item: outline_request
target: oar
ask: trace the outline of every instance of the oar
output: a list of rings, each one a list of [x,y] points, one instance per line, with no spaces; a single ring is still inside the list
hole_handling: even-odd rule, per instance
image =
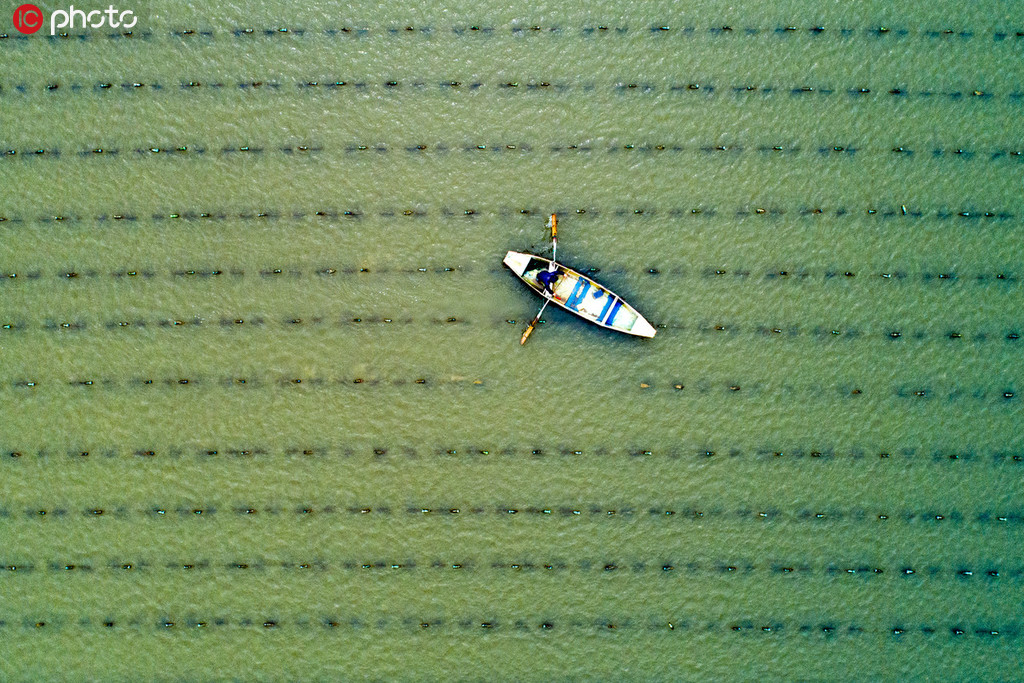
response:
[[[556,268],[555,264],[557,253],[557,218],[556,214],[551,214],[548,225],[551,229],[553,256],[549,270],[553,272]],[[528,327],[526,329],[521,337],[520,344],[524,345],[538,323],[542,314],[551,299],[546,299],[540,310]]]
[[[557,218],[556,214],[551,214],[548,225],[551,229],[552,241],[552,247],[553,253],[552,260],[553,264],[557,259]]]
[[[550,300],[551,299],[546,299],[540,310],[533,320],[526,329],[521,337],[520,344],[524,345],[529,337],[531,335],[539,321],[542,314]]]

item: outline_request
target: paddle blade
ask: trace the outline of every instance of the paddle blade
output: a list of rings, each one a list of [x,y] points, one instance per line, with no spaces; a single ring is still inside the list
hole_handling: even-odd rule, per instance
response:
[[[551,214],[548,225],[551,229],[552,247],[552,260],[553,262],[557,260],[557,218],[556,214]],[[551,268],[553,271],[554,267],[554,263],[552,263]]]
[[[520,341],[520,345],[524,345],[534,330],[536,326],[536,320],[527,327],[522,336]]]

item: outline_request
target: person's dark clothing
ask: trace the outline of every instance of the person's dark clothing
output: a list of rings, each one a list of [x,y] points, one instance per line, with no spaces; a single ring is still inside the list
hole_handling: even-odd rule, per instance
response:
[[[545,270],[538,273],[537,278],[538,281],[546,291],[553,293],[553,286],[558,277],[557,272],[554,272]]]

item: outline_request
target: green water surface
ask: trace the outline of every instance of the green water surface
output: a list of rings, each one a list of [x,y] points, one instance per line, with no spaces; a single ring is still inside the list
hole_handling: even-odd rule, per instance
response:
[[[792,2],[629,2],[443,5],[166,3],[143,9],[131,36],[104,30],[24,37],[3,22],[0,58],[0,566],[0,679],[469,679],[474,680],[1021,679],[1023,631],[1022,372],[1024,14],[1019,3]],[[551,309],[525,348],[517,340],[540,301],[500,265],[506,249],[547,251],[545,219],[559,212],[559,258],[619,292],[660,329],[653,341],[616,335]]]

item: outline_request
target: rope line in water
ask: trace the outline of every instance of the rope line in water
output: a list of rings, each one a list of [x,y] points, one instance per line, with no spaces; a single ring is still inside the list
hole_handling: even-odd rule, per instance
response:
[[[115,93],[139,95],[143,93],[176,93],[236,90],[246,92],[363,92],[430,92],[552,93],[609,93],[701,95],[707,98],[726,96],[746,98],[756,95],[787,95],[800,99],[825,98],[844,95],[859,102],[874,102],[888,107],[897,99],[951,103],[1000,101],[1016,105],[1024,102],[1024,89],[994,92],[967,85],[951,90],[928,87],[917,89],[902,85],[867,87],[863,85],[847,86],[814,84],[782,85],[752,82],[722,85],[698,81],[664,83],[652,82],[624,82],[606,83],[554,82],[537,80],[485,82],[481,81],[465,82],[457,80],[427,81],[420,80],[376,82],[310,78],[301,80],[283,81],[253,79],[229,82],[182,79],[175,83],[146,82],[142,80],[122,81],[101,81],[90,83],[50,81],[43,84],[0,83],[0,96],[46,94],[55,97],[60,94]]]
[[[317,388],[351,386],[376,386],[380,385],[395,386],[417,385],[424,386],[479,386],[484,384],[484,380],[467,378],[397,378],[387,379],[351,377],[276,377],[234,377],[228,376],[216,378],[192,376],[188,378],[135,378],[127,380],[105,378],[79,379],[63,382],[46,383],[34,380],[19,380],[12,382],[0,382],[0,387],[8,386],[25,389],[35,389],[45,385],[74,387],[89,389],[119,389],[135,387],[150,388],[160,386],[185,388],[210,387],[255,389],[276,387],[301,386]]]
[[[712,218],[716,216],[777,218],[783,216],[793,216],[813,218],[844,218],[893,219],[923,221],[950,221],[958,224],[977,221],[990,222],[1018,222],[1024,215],[1008,207],[979,208],[974,206],[921,208],[911,205],[891,205],[880,201],[864,207],[830,206],[800,204],[793,206],[755,206],[743,205],[730,208],[698,203],[690,207],[665,206],[603,207],[499,207],[374,209],[352,208],[287,209],[270,207],[246,211],[219,209],[160,212],[149,214],[130,211],[96,214],[78,214],[67,212],[54,212],[34,216],[0,213],[0,229],[11,228],[24,223],[49,225],[55,223],[94,223],[104,227],[122,222],[160,223],[164,221],[207,222],[238,220],[264,222],[283,221],[384,219],[391,220],[437,217],[447,220],[486,217],[509,218],[515,216],[533,221],[536,215],[573,214],[575,218],[595,219],[607,215],[622,218],[647,219],[666,216],[674,220],[686,218]]]
[[[923,283],[929,285],[970,284],[984,285],[997,284],[1005,287],[1021,284],[1017,272],[1024,272],[1024,265],[1016,265],[1006,270],[976,273],[951,270],[939,271],[919,271],[897,264],[885,271],[865,273],[862,267],[849,265],[823,269],[819,266],[790,265],[784,268],[766,268],[698,266],[660,263],[656,266],[635,269],[613,264],[604,268],[589,268],[582,272],[592,275],[603,272],[619,275],[639,273],[671,279],[683,279],[694,277],[721,282],[744,282],[762,286],[765,282],[780,283],[850,282],[877,284]],[[29,266],[17,271],[0,268],[0,287],[57,280],[76,284],[93,283],[108,278],[121,282],[149,282],[157,279],[188,282],[211,281],[221,282],[258,277],[265,280],[292,281],[299,279],[322,279],[334,276],[366,275],[443,275],[451,273],[473,273],[481,270],[469,265],[438,266],[433,264],[407,267],[377,265],[372,269],[355,265],[336,264],[332,267],[294,265],[287,267],[258,267],[246,269],[238,266],[188,268],[127,268],[104,272],[90,266],[45,272],[41,268]],[[490,268],[483,271],[488,274],[507,273],[503,268]],[[854,280],[859,272],[862,278]]]
[[[385,25],[277,26],[240,26],[233,28],[195,27],[164,30],[114,31],[86,33],[63,31],[53,36],[42,33],[31,35],[0,33],[0,41],[64,44],[98,41],[161,41],[165,39],[178,39],[185,43],[204,42],[214,39],[238,39],[251,40],[261,37],[312,39],[321,38],[360,38],[390,36],[451,39],[499,36],[530,37],[650,37],[664,40],[669,37],[750,38],[754,37],[811,38],[818,44],[840,39],[883,39],[888,42],[904,39],[927,40],[930,44],[945,45],[951,42],[985,41],[1017,45],[1024,39],[1024,30],[1007,27],[998,28],[889,26],[885,25],[855,26],[782,24],[775,26],[732,25],[728,22],[704,25],[682,25],[666,22],[640,26],[598,22],[580,26],[530,23],[499,24],[417,25],[390,23]]]
[[[486,517],[506,519],[545,518],[572,520],[591,519],[615,519],[625,521],[692,521],[813,523],[818,524],[928,525],[929,529],[960,527],[966,525],[991,526],[1012,529],[1024,524],[1024,510],[965,512],[936,505],[933,509],[921,510],[896,509],[878,513],[859,508],[842,509],[833,507],[781,509],[773,506],[733,509],[690,505],[657,507],[609,505],[565,505],[546,507],[524,506],[448,505],[434,506],[346,505],[342,504],[306,505],[288,508],[273,506],[197,503],[187,506],[165,506],[157,504],[139,508],[118,505],[80,508],[56,503],[48,506],[15,510],[0,505],[0,523],[16,517],[25,520],[65,520],[85,518],[121,519],[140,518],[167,519],[205,519],[229,516],[268,520],[344,515],[369,519],[432,518],[479,518]]]
[[[411,156],[444,155],[455,153],[480,155],[484,153],[521,156],[537,154],[550,156],[572,154],[589,156],[593,154],[619,155],[628,153],[653,154],[663,159],[686,155],[698,154],[722,158],[754,153],[765,156],[820,158],[842,157],[887,156],[895,154],[893,158],[910,159],[930,158],[957,161],[1024,161],[1024,150],[1013,148],[967,149],[956,145],[915,150],[903,145],[874,147],[864,143],[857,148],[848,144],[788,145],[768,144],[690,145],[668,142],[659,144],[643,143],[605,144],[585,143],[541,143],[435,144],[353,143],[327,147],[315,143],[284,145],[261,142],[217,147],[204,143],[189,143],[147,144],[125,149],[102,145],[70,150],[47,145],[17,148],[13,145],[0,143],[0,161],[50,159],[106,159],[117,158],[129,160],[160,158],[196,159],[201,157],[218,156],[242,160],[252,155],[283,155],[289,158],[308,158],[312,156],[362,153],[382,155],[404,153]]]
[[[927,643],[943,647],[949,642],[968,642],[969,638],[989,640],[1019,638],[1024,628],[1020,622],[1011,621],[997,626],[986,620],[970,618],[957,620],[947,624],[921,623],[918,619],[895,620],[895,625],[884,627],[865,626],[843,620],[829,620],[811,623],[758,618],[719,621],[720,617],[678,617],[622,616],[615,618],[550,618],[546,615],[502,618],[493,617],[459,618],[436,616],[397,617],[377,614],[371,617],[323,616],[323,612],[292,618],[223,615],[198,617],[193,610],[189,616],[166,616],[158,619],[147,617],[112,616],[109,612],[102,617],[70,616],[50,612],[0,618],[0,630],[17,628],[42,634],[67,630],[133,630],[189,632],[228,629],[273,629],[290,628],[308,632],[321,632],[370,630],[383,633],[452,632],[485,634],[565,631],[586,633],[687,634],[703,637],[710,635],[745,635],[818,637],[827,642],[839,637],[884,637],[902,641],[910,639],[916,644]]]
[[[96,578],[106,575],[129,575],[134,572],[243,574],[247,572],[282,570],[299,574],[310,572],[383,572],[440,571],[444,573],[480,572],[530,574],[560,573],[643,574],[681,578],[699,576],[727,576],[732,577],[770,574],[807,579],[826,577],[870,579],[956,580],[962,585],[984,581],[988,585],[1024,579],[1024,566],[1000,569],[990,562],[980,569],[964,561],[953,566],[919,565],[905,562],[883,567],[876,563],[833,561],[766,562],[727,560],[701,562],[643,558],[604,560],[587,559],[534,561],[465,559],[457,562],[437,560],[426,561],[407,558],[396,560],[313,559],[309,560],[255,558],[228,562],[202,559],[148,561],[144,560],[110,560],[99,565],[87,561],[0,561],[0,581],[42,572],[88,574]]]
[[[464,377],[377,378],[304,376],[250,377],[180,377],[117,379],[103,377],[42,381],[35,379],[0,379],[0,391],[33,392],[43,387],[85,391],[120,391],[161,387],[183,391],[202,391],[210,388],[255,390],[305,387],[309,390],[328,390],[346,387],[407,386],[472,388],[498,385],[494,380]],[[668,392],[687,397],[699,396],[706,397],[788,396],[801,395],[826,399],[858,400],[871,395],[900,400],[913,400],[924,405],[929,402],[962,403],[969,402],[991,406],[1016,407],[1017,393],[1011,380],[1001,388],[977,386],[946,385],[937,387],[924,382],[913,384],[899,384],[890,390],[876,391],[863,390],[856,382],[831,385],[765,385],[756,381],[731,384],[700,379],[688,385],[678,381],[657,382],[647,379],[632,384],[632,389],[654,394]],[[630,391],[630,385],[617,383],[606,388]]]
[[[730,462],[740,459],[751,459],[783,464],[806,461],[824,463],[840,462],[926,463],[946,466],[952,463],[986,464],[1000,466],[1024,464],[1024,447],[1009,445],[994,449],[909,447],[887,448],[812,446],[742,448],[737,446],[675,446],[664,448],[611,447],[605,445],[598,448],[546,447],[518,448],[494,445],[484,448],[478,445],[458,448],[447,446],[425,449],[419,445],[363,447],[310,445],[273,448],[258,446],[204,447],[177,445],[162,447],[123,448],[115,446],[65,447],[49,446],[36,449],[0,444],[0,462],[16,462],[23,458],[33,458],[45,462],[85,462],[99,458],[129,458],[143,463],[156,458],[180,459],[184,457],[206,461],[219,461],[224,459],[289,458],[357,458],[364,459],[436,457],[469,461],[497,458],[546,458],[611,457],[626,458],[635,463],[650,462],[652,458],[675,460],[685,457],[705,461],[716,460]]]
[[[356,324],[365,327],[386,325],[390,329],[406,331],[412,326],[447,325],[490,327],[519,324],[524,321],[495,317],[483,323],[453,316],[426,319],[400,318],[375,315],[362,315],[350,318],[333,315],[292,316],[269,320],[261,315],[212,319],[195,316],[178,318],[153,318],[113,319],[91,322],[82,319],[60,320],[49,318],[36,322],[0,320],[0,339],[10,339],[10,334],[37,331],[65,333],[190,329],[200,328],[206,330],[243,328],[247,330],[277,328],[292,330],[329,327],[341,329],[353,329]],[[834,325],[776,324],[703,323],[694,324],[676,323],[657,323],[657,329],[672,329],[682,333],[708,335],[723,341],[741,336],[791,340],[811,338],[819,341],[840,340],[879,341],[941,341],[961,345],[966,350],[973,350],[974,345],[988,343],[1016,343],[1022,338],[1018,329],[964,331],[960,329],[939,332],[889,327],[883,330]]]

